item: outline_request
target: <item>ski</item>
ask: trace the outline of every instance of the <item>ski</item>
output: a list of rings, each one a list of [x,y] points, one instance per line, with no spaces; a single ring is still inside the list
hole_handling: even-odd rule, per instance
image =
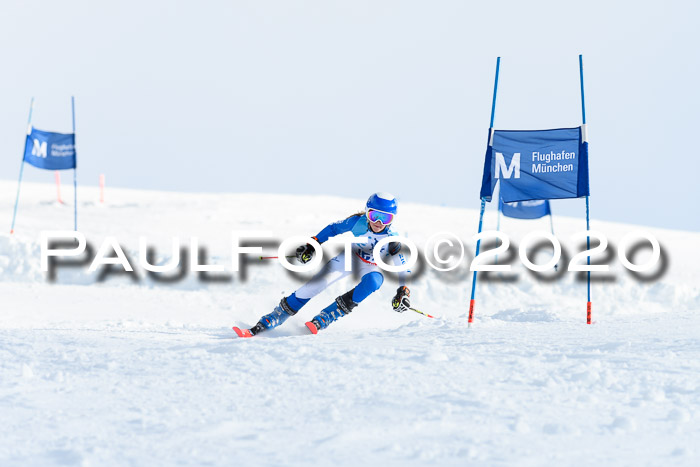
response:
[[[313,335],[314,333],[314,335],[318,333],[318,329],[316,325],[311,321],[305,323],[306,326]]]
[[[238,337],[245,338],[253,337],[253,335],[249,329],[243,329],[243,330],[235,326],[232,327],[232,328],[238,336]]]
[[[239,337],[245,338],[249,338],[254,336],[268,329],[259,321],[256,325],[249,329],[241,329],[235,326],[231,328],[236,332]]]

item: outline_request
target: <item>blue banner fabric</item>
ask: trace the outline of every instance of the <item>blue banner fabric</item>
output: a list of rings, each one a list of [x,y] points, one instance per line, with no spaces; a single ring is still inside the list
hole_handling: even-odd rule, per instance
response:
[[[75,135],[49,132],[39,130],[32,128],[26,139],[24,157],[24,161],[38,168],[50,170],[63,170],[76,168]]]
[[[500,182],[500,195],[506,203],[518,201],[576,198],[589,195],[588,156],[588,143],[584,141],[582,127],[548,130],[490,130],[490,139],[485,158],[483,178],[480,196],[490,202],[497,183]]]
[[[545,216],[551,214],[550,204],[548,200],[537,200],[523,201],[508,203],[503,202],[502,198],[499,198],[499,208],[504,216],[513,218],[524,219],[537,219]]]

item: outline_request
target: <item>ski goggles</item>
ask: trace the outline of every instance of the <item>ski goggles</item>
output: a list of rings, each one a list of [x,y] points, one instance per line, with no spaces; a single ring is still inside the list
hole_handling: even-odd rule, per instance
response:
[[[392,223],[394,216],[393,214],[385,212],[372,209],[369,209],[366,214],[369,221],[372,222],[380,222],[384,225],[388,225]]]

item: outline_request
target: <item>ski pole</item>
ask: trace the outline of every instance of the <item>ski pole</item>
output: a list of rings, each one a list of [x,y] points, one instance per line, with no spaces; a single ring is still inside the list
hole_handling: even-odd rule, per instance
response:
[[[259,258],[260,260],[269,259],[277,259],[280,257],[276,256],[260,256]],[[293,255],[289,255],[285,257],[288,258],[293,258],[297,256]]]
[[[431,318],[435,318],[435,317],[421,311],[417,309],[410,307],[408,308],[413,311],[428,317]]]

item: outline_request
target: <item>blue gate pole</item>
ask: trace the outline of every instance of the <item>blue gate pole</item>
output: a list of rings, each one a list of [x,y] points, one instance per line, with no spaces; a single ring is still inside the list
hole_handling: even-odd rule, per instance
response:
[[[500,232],[500,228],[502,209],[502,201],[500,197],[500,186],[499,189],[499,197],[497,215],[497,222],[496,231]],[[494,261],[495,264],[498,264],[498,255],[496,255]]]
[[[583,125],[586,125],[585,99],[584,96],[584,86],[583,67],[582,54],[579,55],[580,75],[582,117]],[[587,271],[587,324],[591,324],[592,320],[591,284],[591,275],[590,271]],[[589,197],[587,194],[586,199],[586,224],[587,232],[590,231]],[[587,249],[590,250],[590,236],[587,234]],[[587,265],[590,265],[590,253],[587,257]]]
[[[553,236],[554,236],[553,218],[553,217],[550,211],[549,218],[550,216],[550,229]]]
[[[502,210],[501,209],[501,202],[499,198],[498,210],[497,219],[497,223],[496,230],[499,231],[500,231],[500,226]],[[500,197],[500,192],[499,195]]]
[[[477,279],[477,271],[473,271],[473,277],[470,303],[468,319],[468,326],[470,327],[473,322],[473,318],[475,301],[475,291]],[[485,198],[481,198],[480,217],[479,225],[478,229],[478,233],[481,233],[482,229],[483,221],[483,217],[485,209]],[[477,240],[475,258],[478,257],[480,250],[480,245],[481,239]]]
[[[77,231],[77,169],[77,151],[75,142],[75,113],[74,96],[71,96],[72,114],[72,122],[74,142],[74,152],[76,160],[76,167],[74,167],[74,226],[74,230]]]
[[[500,57],[497,57],[497,64],[496,68],[494,88],[490,122],[490,137],[493,130],[498,82],[500,66]],[[475,301],[475,291],[477,279],[477,271],[473,271],[473,277],[471,295],[468,318],[468,326],[470,327],[473,322],[473,318]],[[481,198],[480,216],[478,230],[479,235],[482,231],[483,221],[483,217],[485,209],[485,198]],[[480,240],[477,240],[475,255],[475,258],[478,257],[480,249]]]
[[[553,218],[553,214],[551,206],[551,204],[548,199],[546,202],[548,206],[550,222],[550,227],[551,233],[554,237],[555,234],[554,231]]]
[[[20,169],[18,184],[16,196],[16,200],[14,206],[13,215],[10,234],[14,234],[14,229],[15,223],[21,184],[23,174],[24,162],[24,152],[22,156],[22,161]],[[32,114],[33,111],[34,97],[32,97],[30,105],[30,110],[28,120],[28,131],[31,124]],[[25,154],[26,152],[26,136],[25,138]]]
[[[494,90],[492,104],[490,124],[490,128],[493,128],[495,112],[496,100],[499,74],[500,64],[500,57],[497,57],[497,62],[495,78]]]
[[[553,216],[552,212],[551,211],[551,204],[550,207],[550,211],[549,215],[550,221],[550,228],[552,236],[554,236]],[[558,271],[558,263],[554,265],[554,270],[557,271]]]

